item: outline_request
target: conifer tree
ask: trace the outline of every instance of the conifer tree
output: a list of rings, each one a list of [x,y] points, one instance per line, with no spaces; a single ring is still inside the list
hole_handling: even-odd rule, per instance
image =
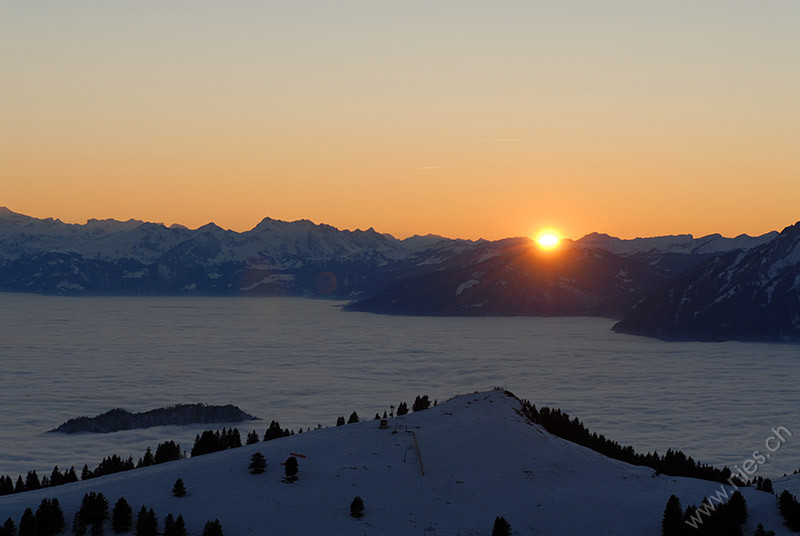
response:
[[[492,536],[511,536],[511,528],[510,524],[506,521],[504,517],[496,517],[493,527]]]
[[[396,413],[398,417],[399,416],[406,415],[408,412],[408,407],[406,402],[402,402],[398,405]]]
[[[65,527],[65,521],[63,511],[57,498],[51,499],[44,498],[41,502],[35,513],[35,523],[37,536],[51,536],[62,532]]]
[[[61,485],[64,481],[64,476],[59,469],[57,465],[53,468],[49,478],[51,486],[56,486]]]
[[[267,441],[279,438],[289,434],[285,434],[278,421],[273,420],[268,428],[265,433],[264,437],[264,441]]]
[[[25,487],[26,491],[36,490],[41,488],[41,484],[38,476],[35,470],[32,470],[27,473],[25,481]]]
[[[158,536],[158,524],[156,516],[154,510],[151,508],[148,512],[147,518],[150,530],[151,531],[149,536]]]
[[[259,437],[256,431],[254,430],[250,432],[249,432],[246,438],[246,444],[249,445],[259,442]]]
[[[184,518],[180,514],[175,521],[173,531],[173,536],[187,536]]]
[[[151,466],[155,464],[155,460],[152,452],[150,447],[147,447],[144,454],[143,458],[138,461],[137,467],[146,467]]]
[[[91,536],[103,536],[104,532],[104,527],[103,523],[95,523],[91,525],[91,528],[90,532]]]
[[[250,463],[248,469],[251,474],[260,474],[264,472],[267,465],[265,457],[259,452],[255,452],[250,459]]]
[[[360,496],[355,496],[350,505],[350,514],[352,517],[360,519],[364,516],[364,502]]]
[[[147,518],[148,514],[147,509],[143,504],[137,515],[135,526],[135,536],[147,536]]]
[[[237,448],[242,446],[241,436],[238,428],[232,428],[229,432],[228,448]]]
[[[83,525],[85,527],[91,524],[103,523],[108,517],[108,509],[109,505],[108,501],[102,493],[92,492],[88,492],[83,496],[80,508],[78,514]]]
[[[762,524],[759,524],[756,529],[756,530],[753,534],[753,536],[775,536],[775,532],[770,530],[771,531],[766,531],[763,526]]]
[[[662,536],[681,536],[683,529],[683,510],[680,504],[679,498],[673,494],[667,501],[662,521]]]
[[[18,493],[26,491],[24,482],[21,475],[19,475],[14,488],[14,493]]]
[[[86,525],[81,518],[79,510],[73,516],[72,532],[74,536],[84,536],[86,533]]]
[[[359,418],[358,414],[354,411],[355,412],[352,412],[348,419],[348,424],[357,423],[359,422]]]
[[[208,521],[205,525],[201,536],[223,536],[222,527],[220,521],[216,519],[213,521]]]
[[[37,536],[35,516],[31,508],[27,508],[24,512],[20,520],[18,532],[18,536]]]
[[[421,411],[430,408],[430,401],[428,395],[424,395],[422,396],[417,396],[412,406],[412,410],[415,412]]]
[[[112,530],[116,533],[122,533],[129,532],[132,527],[132,509],[124,497],[120,497],[117,502],[116,502],[112,512]]]
[[[297,480],[298,466],[298,462],[296,457],[291,456],[284,462],[285,478],[285,482],[293,482]]]
[[[787,526],[794,531],[800,531],[800,504],[788,490],[784,490],[778,498],[778,507],[781,514],[784,518]]]
[[[0,525],[0,536],[17,536],[17,529],[16,525],[10,516],[1,527]]]
[[[341,426],[345,425],[345,420],[343,416],[339,416],[337,419],[336,424],[336,426]]]
[[[159,464],[180,459],[183,458],[180,445],[171,440],[160,443],[157,447],[153,460],[155,464]]]
[[[82,470],[80,479],[83,480],[87,480],[93,478],[94,475],[92,473],[89,469],[87,465],[85,464]]]
[[[172,514],[170,512],[165,519],[164,523],[164,527],[162,532],[162,536],[174,536],[174,528],[175,522]]]
[[[0,495],[5,495],[14,493],[14,485],[13,481],[10,476],[6,475],[4,476],[0,476]]]
[[[73,465],[65,475],[64,478],[64,483],[68,483],[77,482],[79,479],[75,469]]]
[[[175,497],[183,497],[186,495],[186,491],[185,486],[183,481],[180,478],[176,480],[172,489],[172,492]]]
[[[747,518],[747,508],[745,500],[742,494],[737,490],[730,498],[727,505],[731,520],[735,523],[741,525],[745,523]]]
[[[145,506],[142,506],[137,516],[135,531],[136,536],[157,536],[158,531],[157,520],[154,512],[152,508],[148,511]]]

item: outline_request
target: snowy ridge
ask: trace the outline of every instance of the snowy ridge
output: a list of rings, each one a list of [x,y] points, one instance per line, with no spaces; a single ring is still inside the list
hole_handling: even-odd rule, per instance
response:
[[[669,277],[674,277],[701,264],[714,256],[736,250],[748,250],[766,243],[778,236],[778,232],[771,232],[760,236],[752,237],[744,234],[731,239],[717,234],[694,238],[691,234],[641,238],[624,240],[604,234],[593,233],[585,236],[573,244],[579,247],[602,249],[621,256],[635,260],[648,265]]]
[[[411,237],[401,241],[387,234],[380,234],[371,228],[367,230],[341,231],[331,226],[304,220],[289,222],[265,218],[251,230],[241,233],[223,229],[211,222],[193,231],[179,225],[170,226],[133,220],[122,222],[111,219],[101,220],[91,219],[85,224],[66,224],[58,220],[48,219],[42,220],[15,213],[4,207],[0,207],[0,251],[3,257],[14,259],[20,256],[46,252],[75,253],[92,259],[115,260],[131,257],[142,262],[152,262],[169,250],[190,238],[219,246],[215,262],[243,262],[255,255],[292,256],[317,259],[322,258],[354,258],[369,251],[388,260],[402,259],[420,251],[444,244],[460,243],[465,246],[474,243],[470,241],[457,241],[433,235]]]
[[[476,246],[479,242],[449,239],[433,235],[412,237],[400,240],[372,229],[349,231],[305,220],[287,222],[265,218],[251,230],[241,233],[223,229],[212,222],[192,231],[180,225],[169,226],[138,221],[91,220],[82,225],[33,218],[4,209],[0,213],[0,290],[65,294],[79,293],[122,294],[249,294],[312,295],[321,293],[343,297],[373,292],[401,272],[420,270]],[[328,278],[333,275],[331,281],[320,283],[319,277]]]
[[[638,303],[626,317],[614,327],[615,331],[660,337],[666,339],[800,341],[800,290],[796,284],[800,275],[800,222],[785,229],[772,240],[750,249],[737,250],[714,257],[674,279],[670,284]]]
[[[388,429],[380,429],[376,420],[310,432],[221,452],[43,490],[0,497],[0,518],[11,516],[18,521],[25,507],[36,507],[44,497],[58,497],[69,520],[87,491],[101,491],[112,504],[123,495],[137,513],[142,504],[153,507],[161,521],[169,513],[184,515],[190,533],[198,534],[206,520],[219,517],[226,535],[263,534],[265,530],[288,535],[387,534],[485,535],[490,532],[495,516],[504,516],[517,534],[576,536],[614,534],[620,536],[658,536],[661,532],[661,519],[668,496],[676,493],[684,504],[695,503],[717,491],[720,484],[696,479],[656,476],[650,468],[630,466],[551,435],[519,414],[520,401],[499,390],[460,396],[429,410],[390,420]],[[748,527],[761,523],[781,535],[786,534],[772,494],[742,488],[748,507]],[[283,469],[279,464],[293,453],[300,454],[298,480],[293,484],[282,483]],[[257,451],[265,455],[269,466],[263,475],[251,475],[246,471],[250,456]],[[358,494],[365,502],[365,517],[359,521],[349,516],[349,503]],[[172,497],[171,488],[177,478],[183,479],[189,494],[183,498]]]
[[[605,234],[593,233],[586,235],[574,243],[579,246],[604,249],[616,254],[626,256],[656,251],[661,253],[692,254],[710,254],[726,252],[736,249],[749,249],[767,242],[773,239],[779,234],[775,231],[754,237],[744,234],[732,238],[724,237],[719,234],[712,234],[697,238],[690,234],[661,236],[657,237],[638,237],[633,239],[625,240]]]

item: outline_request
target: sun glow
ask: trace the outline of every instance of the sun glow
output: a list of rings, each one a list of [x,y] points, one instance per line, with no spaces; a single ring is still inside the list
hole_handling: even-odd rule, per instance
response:
[[[546,250],[552,250],[559,246],[561,238],[557,231],[550,229],[545,229],[538,233],[535,240],[539,247]]]

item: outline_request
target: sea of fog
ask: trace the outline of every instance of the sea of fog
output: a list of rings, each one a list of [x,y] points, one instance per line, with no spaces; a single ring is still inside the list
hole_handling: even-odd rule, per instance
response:
[[[673,343],[612,333],[612,320],[597,318],[419,318],[341,312],[341,302],[292,298],[72,298],[0,293],[0,474],[19,474],[31,469],[47,474],[53,466],[95,466],[102,457],[115,453],[139,459],[146,447],[171,438],[190,451],[195,434],[210,426],[172,426],[105,434],[62,435],[45,432],[72,417],[95,415],[116,407],[139,411],[180,403],[234,404],[266,421],[240,424],[239,431],[264,430],[272,418],[291,429],[334,425],[337,417],[356,411],[364,418],[425,393],[441,401],[458,394],[502,386],[538,405],[556,406],[583,420],[588,427],[639,451],[680,449],[706,463],[740,465],[756,450],[762,451],[773,427],[784,426],[794,433],[757,473],[770,477],[800,469],[800,409],[797,382],[800,377],[800,345],[740,343]]]

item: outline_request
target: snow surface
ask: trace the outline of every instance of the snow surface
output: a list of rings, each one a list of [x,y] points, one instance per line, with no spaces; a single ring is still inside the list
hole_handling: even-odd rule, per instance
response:
[[[500,390],[460,396],[429,410],[390,420],[388,429],[380,429],[376,420],[308,432],[286,438],[44,490],[0,497],[0,520],[12,515],[18,521],[25,507],[34,507],[45,497],[58,497],[69,520],[87,491],[101,491],[112,504],[123,495],[137,513],[142,504],[152,507],[161,520],[169,513],[184,515],[189,530],[198,534],[206,520],[219,518],[226,535],[261,534],[307,535],[370,534],[395,535],[423,534],[475,536],[489,534],[495,516],[505,516],[516,534],[574,536],[599,535],[659,536],[664,505],[671,494],[679,495],[683,504],[695,503],[719,489],[720,484],[693,479],[656,476],[650,468],[630,466],[550,435],[518,414],[519,402]],[[773,495],[744,488],[750,528],[760,522],[780,535],[790,533],[782,527]],[[284,484],[281,462],[294,453],[300,454],[298,481]],[[264,454],[269,465],[263,475],[252,475],[246,470],[251,454],[258,451]],[[349,516],[349,503],[356,494],[365,500],[365,517],[359,521]],[[184,480],[189,495],[181,499],[171,496],[172,485],[178,477]]]
[[[471,279],[464,282],[459,285],[455,292],[456,295],[462,295],[463,291],[468,289],[480,283],[480,281],[475,279]]]

